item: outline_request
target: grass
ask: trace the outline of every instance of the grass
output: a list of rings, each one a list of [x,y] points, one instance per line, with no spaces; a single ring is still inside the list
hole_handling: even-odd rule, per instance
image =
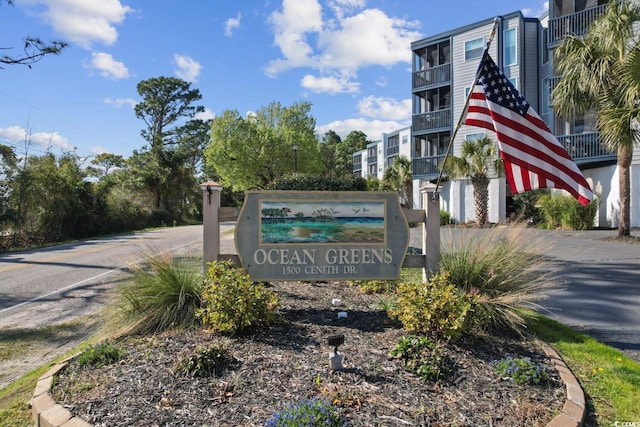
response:
[[[528,328],[535,336],[553,346],[579,381],[585,393],[589,412],[593,414],[589,419],[595,421],[586,425],[596,425],[609,426],[619,422],[640,422],[640,406],[637,401],[640,394],[640,364],[627,357],[619,350],[601,343],[590,337],[580,333],[545,316],[530,312]]]
[[[88,344],[100,338],[96,335],[53,360],[53,361],[29,372],[11,384],[0,390],[0,427],[21,427],[34,426],[29,402],[33,394],[38,379],[56,363],[80,352]],[[52,326],[32,331],[24,330],[3,333],[0,330],[0,350],[15,347],[23,350],[36,348],[38,340],[49,340],[61,336],[68,337],[69,331],[87,330],[87,324],[91,323],[91,319],[83,318],[66,323]]]

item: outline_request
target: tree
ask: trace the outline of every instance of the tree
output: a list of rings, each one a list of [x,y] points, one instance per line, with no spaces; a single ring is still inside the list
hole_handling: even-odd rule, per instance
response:
[[[0,64],[13,65],[25,65],[31,69],[31,64],[38,62],[45,56],[50,54],[57,55],[69,44],[59,41],[54,41],[47,43],[36,37],[27,37],[23,39],[23,55],[14,56],[6,55],[0,56]],[[8,5],[13,5],[14,1],[12,0],[6,0]],[[2,47],[0,50],[9,50],[14,48],[10,48]],[[0,7],[2,4],[2,0],[0,0]],[[0,66],[0,70],[5,67]]]
[[[345,139],[336,146],[336,155],[335,172],[337,176],[347,176],[353,174],[353,154],[358,151],[365,149],[368,143],[366,134],[361,131],[351,131],[345,138]]]
[[[404,156],[400,156],[395,158],[391,166],[387,167],[384,172],[383,181],[389,188],[400,193],[403,201],[403,205],[411,209],[413,208],[413,188],[412,165],[411,160]]]
[[[315,174],[322,172],[319,144],[315,136],[315,120],[310,114],[311,103],[306,102],[296,103],[289,107],[283,107],[280,103],[274,102],[245,118],[241,117],[237,110],[227,110],[213,120],[211,127],[211,141],[205,152],[205,158],[209,169],[213,168],[219,176],[223,186],[230,187],[235,191],[242,191],[252,189],[264,189],[277,178],[294,172],[295,155],[297,155],[298,172],[302,173]],[[293,148],[293,144],[297,144],[297,154]]]
[[[341,141],[340,136],[331,129],[324,134],[320,147],[320,152],[326,176],[334,176],[335,172],[335,167],[337,159],[337,148]]]
[[[168,190],[175,191],[176,182],[172,182],[173,178],[180,177],[180,182],[185,175],[180,169],[187,166],[181,159],[193,165],[193,150],[194,143],[191,137],[201,137],[201,142],[194,145],[204,144],[208,137],[205,133],[193,131],[202,128],[203,121],[190,120],[198,113],[204,111],[204,107],[193,104],[202,98],[199,90],[191,88],[189,82],[174,77],[158,77],[142,81],[137,86],[137,91],[144,99],[134,107],[136,116],[144,121],[148,128],[141,130],[141,134],[149,143],[149,147],[143,147],[142,151],[133,153],[146,164],[136,172],[152,193],[154,209],[170,209],[173,205],[166,198]],[[134,159],[132,164],[143,165]]]
[[[469,178],[472,184],[475,209],[476,220],[479,225],[484,225],[488,223],[488,207],[490,174],[494,171],[498,173],[502,171],[502,161],[498,155],[497,144],[490,138],[486,136],[482,138],[467,140],[462,143],[461,157],[449,156],[441,166],[447,174],[453,178]]]
[[[637,31],[633,30],[640,20],[640,6],[627,0],[610,2],[604,14],[592,23],[585,37],[571,35],[566,37],[556,50],[554,56],[556,71],[562,77],[552,92],[553,107],[557,114],[566,118],[571,118],[596,108],[596,122],[601,141],[607,149],[617,153],[617,162],[619,171],[620,213],[618,236],[630,236],[630,168],[634,147],[637,143],[638,130],[634,123],[640,112],[638,101],[640,97],[640,75],[637,70],[640,63]]]
[[[126,163],[124,158],[120,155],[108,153],[99,153],[91,162],[91,166],[87,167],[86,171],[89,176],[93,176],[101,178],[106,176],[115,169],[122,168],[124,167]]]

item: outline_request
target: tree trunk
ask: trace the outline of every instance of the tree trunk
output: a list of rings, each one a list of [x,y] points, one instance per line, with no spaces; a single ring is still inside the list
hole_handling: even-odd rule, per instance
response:
[[[489,179],[484,176],[479,177],[472,178],[473,193],[475,205],[475,210],[476,220],[479,226],[485,226],[488,222],[488,205],[489,193],[488,189],[489,183]]]
[[[619,177],[620,205],[620,213],[618,235],[620,237],[630,236],[630,168],[633,151],[633,147],[629,147],[619,143],[617,157],[618,161]]]

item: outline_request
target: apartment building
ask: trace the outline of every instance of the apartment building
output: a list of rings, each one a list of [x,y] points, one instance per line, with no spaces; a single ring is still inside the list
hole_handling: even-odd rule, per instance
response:
[[[487,135],[495,140],[495,134],[479,128],[459,124],[480,59],[497,18],[497,30],[489,49],[490,55],[514,85],[540,115],[572,156],[601,200],[596,226],[617,227],[619,195],[615,153],[608,152],[600,146],[595,128],[595,112],[568,121],[557,117],[553,113],[550,94],[559,78],[553,71],[553,51],[568,33],[583,35],[591,22],[603,13],[607,2],[600,0],[555,0],[550,2],[548,15],[538,18],[524,17],[520,11],[497,17],[493,17],[414,42],[411,47],[413,56],[411,153],[414,182],[414,200],[420,204],[419,188],[429,182],[437,182],[439,175],[438,166],[443,159],[451,142],[453,155],[459,155],[463,141]],[[457,222],[473,221],[475,216],[472,186],[468,180],[449,180],[445,177],[439,189],[442,209],[447,210]],[[489,219],[492,223],[505,220],[510,213],[512,195],[504,178],[494,176],[490,182]],[[640,208],[637,204],[632,207],[631,226],[640,226]],[[634,175],[632,167],[632,176],[640,176],[640,169]],[[634,163],[640,165],[639,157],[634,159]]]
[[[396,157],[403,156],[409,159],[413,156],[410,142],[411,138],[411,127],[405,127],[389,133],[383,133],[381,140],[375,141],[368,144],[366,148],[353,154],[353,173],[364,178],[371,176],[379,179],[383,178],[385,169],[393,164]]]
[[[540,115],[580,168],[601,202],[595,225],[602,227],[617,227],[619,218],[619,190],[616,154],[605,150],[599,142],[595,124],[595,111],[569,120],[557,117],[552,109],[551,93],[560,76],[554,74],[553,53],[567,34],[584,35],[590,23],[604,13],[608,0],[552,0],[547,15],[540,17],[525,17],[518,11],[497,17],[493,17],[420,40],[412,43],[412,126],[384,135],[382,140],[370,144],[366,149],[354,154],[354,173],[364,177],[375,176],[381,179],[385,170],[399,154],[411,158],[414,183],[414,207],[420,208],[421,198],[418,193],[425,184],[437,182],[440,175],[438,166],[444,158],[450,143],[453,155],[459,155],[464,140],[487,136],[496,140],[495,134],[486,130],[461,124],[467,97],[474,81],[478,65],[496,19],[497,30],[489,48],[490,55],[514,85]],[[475,221],[473,189],[468,179],[450,180],[444,175],[439,188],[441,209],[448,211],[456,222]],[[505,220],[512,211],[512,195],[504,177],[493,176],[489,189],[489,221],[495,223]],[[640,168],[640,154],[635,151],[631,169],[632,185],[631,227],[640,227]]]

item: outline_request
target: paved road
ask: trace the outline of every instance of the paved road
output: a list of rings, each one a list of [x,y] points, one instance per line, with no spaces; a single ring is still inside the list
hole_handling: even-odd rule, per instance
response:
[[[201,256],[202,238],[202,226],[159,229],[146,232],[87,241],[28,251],[0,254],[0,328],[7,327],[35,328],[68,320],[73,317],[93,313],[105,303],[106,299],[119,283],[129,277],[127,266],[141,260],[144,252],[158,252],[165,249],[174,252],[196,251]]]

